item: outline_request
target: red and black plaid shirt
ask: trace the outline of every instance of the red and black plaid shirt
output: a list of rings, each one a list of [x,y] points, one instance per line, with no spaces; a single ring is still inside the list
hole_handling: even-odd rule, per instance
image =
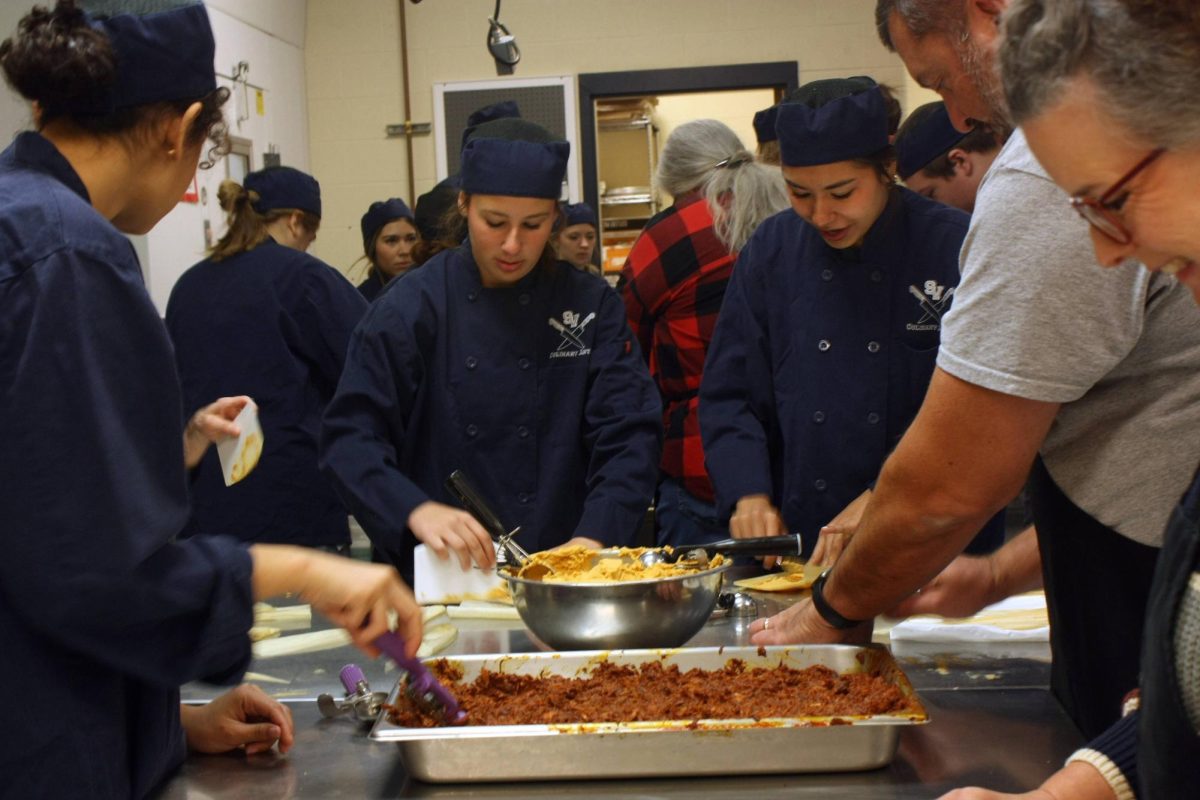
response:
[[[676,203],[652,218],[635,242],[622,270],[621,285],[629,323],[639,342],[663,398],[665,438],[661,467],[662,473],[681,480],[688,493],[712,503],[715,494],[705,469],[698,417],[698,395],[705,359],[735,259],[716,235],[709,207],[699,192],[678,197]]]

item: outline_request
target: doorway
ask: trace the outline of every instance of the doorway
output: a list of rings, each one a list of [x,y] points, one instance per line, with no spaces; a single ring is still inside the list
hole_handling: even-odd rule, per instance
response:
[[[718,120],[729,126],[750,151],[754,152],[756,140],[752,122],[754,113],[777,102],[776,90],[771,87],[718,91],[599,99],[595,101],[597,137],[596,168],[598,179],[598,205],[596,209],[600,226],[600,259],[604,274],[613,275],[619,272],[636,237],[651,218],[675,200],[656,191],[653,177],[666,142],[675,128],[684,123],[705,118]]]
[[[752,125],[753,112],[770,106],[798,85],[798,62],[773,62],[727,66],[584,74],[579,75],[581,131],[580,136],[584,200],[596,210],[601,223],[601,258],[606,276],[613,283],[634,239],[648,220],[672,199],[658,196],[651,180],[662,146],[673,128],[692,119],[715,118],[728,124],[751,151],[755,143]]]

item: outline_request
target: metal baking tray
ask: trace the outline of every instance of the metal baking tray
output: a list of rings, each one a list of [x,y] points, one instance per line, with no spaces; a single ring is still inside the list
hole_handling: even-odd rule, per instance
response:
[[[887,765],[894,758],[901,728],[929,721],[918,700],[914,714],[838,718],[834,725],[827,716],[762,720],[722,720],[414,728],[398,727],[382,713],[369,735],[372,739],[396,743],[409,776],[433,783],[524,781],[847,771],[869,770]],[[661,660],[685,670],[695,668],[717,670],[736,657],[752,667],[771,667],[782,664],[801,669],[820,663],[840,673],[877,672],[915,699],[913,688],[887,649],[880,645],[803,645],[764,648],[742,647],[594,651],[456,657],[450,660],[461,665],[466,683],[474,679],[482,668],[505,673],[578,676],[604,659],[619,664],[638,664]],[[390,693],[389,702],[396,702],[399,684]]]

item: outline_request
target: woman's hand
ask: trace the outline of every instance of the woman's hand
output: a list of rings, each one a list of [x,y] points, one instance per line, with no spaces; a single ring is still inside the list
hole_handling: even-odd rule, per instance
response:
[[[1027,793],[1013,794],[994,791],[977,787],[968,787],[954,790],[941,796],[938,800],[1056,800],[1052,796],[1040,790]]]
[[[373,644],[375,639],[389,630],[389,611],[397,614],[396,632],[406,641],[406,653],[414,657],[422,637],[421,610],[410,591],[394,568],[388,565],[369,563],[295,546],[254,544],[250,548],[254,563],[253,585],[256,600],[292,592],[335,623],[348,631],[355,645],[373,658],[381,652]]]
[[[198,410],[189,421],[184,431],[184,444],[185,464],[188,470],[198,465],[210,445],[224,439],[238,436],[241,430],[232,422],[245,407],[253,402],[249,396],[237,396],[221,398]]]
[[[267,751],[278,741],[280,753],[286,753],[292,746],[294,739],[294,725],[290,710],[254,685],[243,684],[219,696],[208,704],[201,706],[181,705],[181,718],[189,749],[201,753],[221,753],[240,748],[250,755]]]
[[[814,564],[833,566],[842,553],[860,522],[871,495],[871,491],[867,490],[849,504],[825,526],[820,529],[818,542],[809,561]]]
[[[490,536],[474,516],[463,510],[432,501],[427,501],[416,508],[409,516],[408,525],[418,540],[430,547],[441,560],[448,559],[452,550],[456,554],[464,571],[470,569],[472,562],[484,571],[495,567],[495,548]]]
[[[941,796],[940,800],[1116,800],[1116,793],[1097,768],[1086,762],[1072,761],[1052,775],[1038,788],[1026,793],[1008,794],[975,787],[958,789]]]

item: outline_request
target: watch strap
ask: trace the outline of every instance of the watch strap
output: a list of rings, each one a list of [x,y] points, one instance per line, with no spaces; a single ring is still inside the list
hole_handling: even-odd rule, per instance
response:
[[[814,606],[821,617],[832,627],[839,630],[847,630],[863,624],[867,620],[858,620],[847,618],[835,610],[826,600],[823,593],[826,580],[832,569],[825,569],[811,586],[811,594]]]

